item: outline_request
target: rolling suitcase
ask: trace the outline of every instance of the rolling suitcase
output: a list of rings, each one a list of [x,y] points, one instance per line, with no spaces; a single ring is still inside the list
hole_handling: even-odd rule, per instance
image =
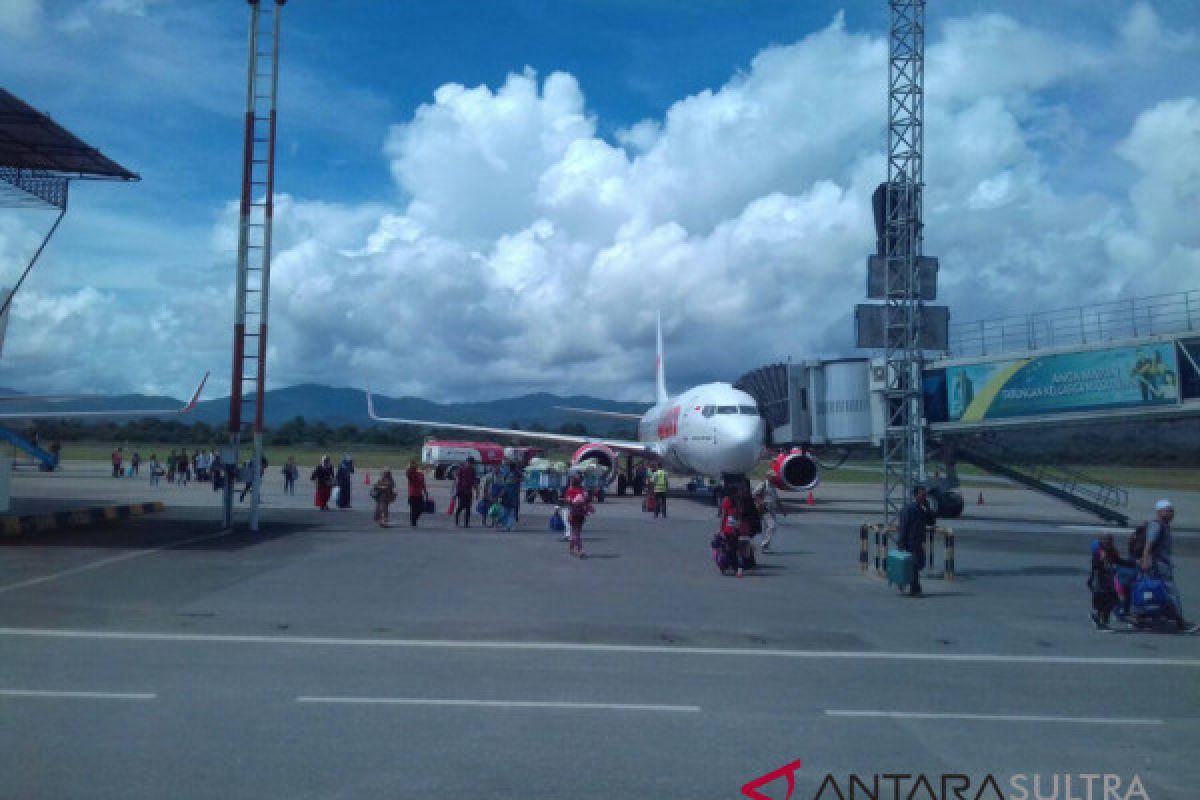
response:
[[[1136,617],[1153,618],[1170,617],[1174,612],[1173,602],[1165,584],[1162,580],[1152,576],[1142,575],[1133,586],[1131,610],[1132,615]]]
[[[911,553],[897,550],[889,550],[886,559],[886,572],[888,584],[897,586],[903,589],[912,584],[914,576],[913,558]]]

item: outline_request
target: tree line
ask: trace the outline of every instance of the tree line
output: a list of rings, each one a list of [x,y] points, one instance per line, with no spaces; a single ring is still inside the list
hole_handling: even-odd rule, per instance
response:
[[[163,442],[184,445],[217,447],[229,442],[228,426],[197,422],[186,424],[177,419],[144,418],[125,422],[107,421],[86,421],[77,419],[39,420],[24,429],[23,434],[32,439],[35,432],[43,446],[51,442],[107,441],[122,442]],[[270,446],[312,445],[321,447],[333,444],[364,444],[402,447],[420,444],[428,435],[424,429],[400,425],[359,427],[355,425],[332,426],[323,421],[309,421],[300,415],[282,424],[264,430],[264,442]],[[584,436],[589,435],[586,427],[578,422],[561,425],[559,433]],[[461,433],[435,431],[433,435],[445,438],[463,438]],[[533,424],[528,430],[546,432],[546,427]],[[520,428],[514,421],[509,427]]]

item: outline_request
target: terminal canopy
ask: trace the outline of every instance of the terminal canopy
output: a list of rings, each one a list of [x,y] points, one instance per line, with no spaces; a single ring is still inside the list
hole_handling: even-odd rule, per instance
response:
[[[0,87],[0,187],[18,190],[15,194],[11,191],[4,193],[7,205],[18,204],[34,199],[59,208],[66,208],[66,182],[71,179],[91,179],[140,180],[138,175],[123,167],[83,141],[48,117]]]

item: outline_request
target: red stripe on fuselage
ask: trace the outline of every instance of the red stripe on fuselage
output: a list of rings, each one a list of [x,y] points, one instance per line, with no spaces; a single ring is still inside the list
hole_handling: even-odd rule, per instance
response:
[[[673,406],[666,411],[659,420],[657,427],[657,433],[659,440],[663,440],[675,437],[678,433],[678,425],[681,409],[677,406]]]

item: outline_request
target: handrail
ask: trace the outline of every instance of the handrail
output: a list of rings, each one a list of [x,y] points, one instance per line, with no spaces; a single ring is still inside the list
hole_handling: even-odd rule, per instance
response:
[[[1035,312],[1029,314],[954,324],[950,326],[949,337],[950,353],[955,357],[978,356],[1063,346],[1084,345],[1170,333],[1200,332],[1200,288],[1178,292],[1112,301],[1105,303]]]

